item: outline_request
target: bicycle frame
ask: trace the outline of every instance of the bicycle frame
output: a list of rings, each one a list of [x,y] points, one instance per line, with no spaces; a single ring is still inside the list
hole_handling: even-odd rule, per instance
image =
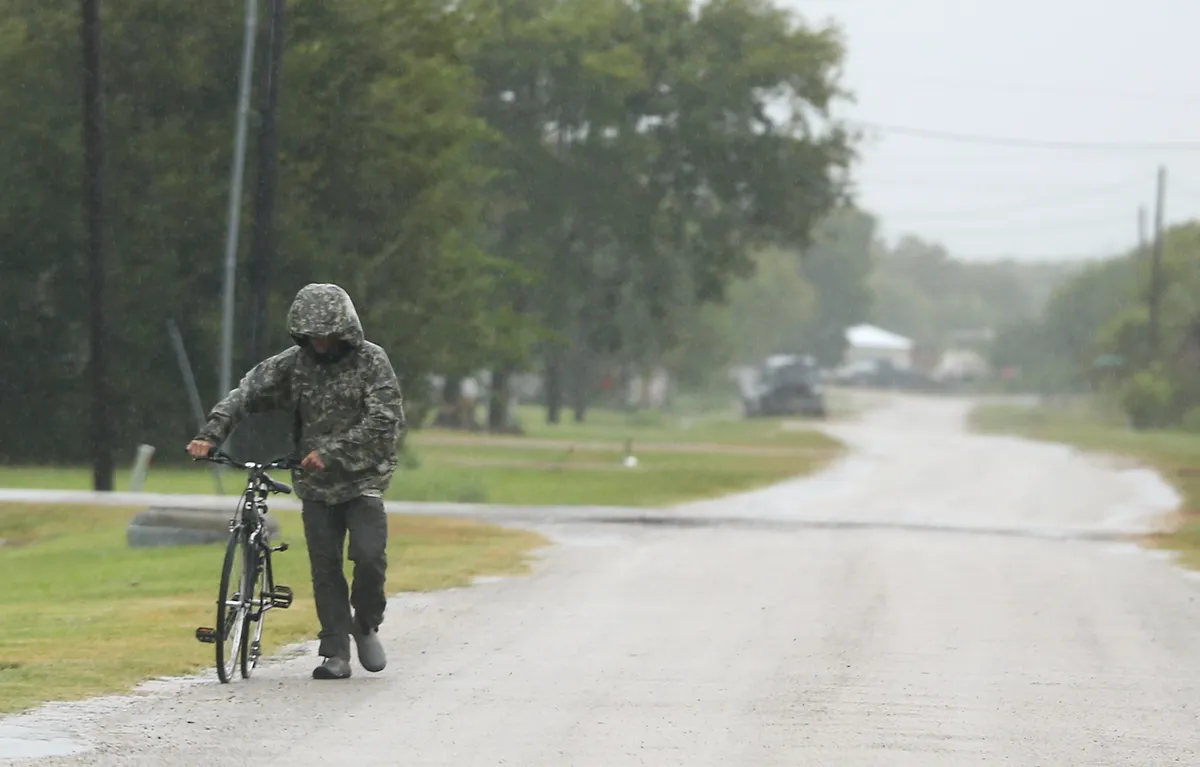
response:
[[[256,598],[252,597],[248,600],[252,610],[250,620],[258,624],[254,645],[258,645],[261,635],[261,615],[274,606],[273,601],[265,598],[264,594],[273,594],[275,589],[271,557],[274,550],[270,544],[270,532],[265,520],[268,507],[265,497],[269,491],[259,472],[255,471],[251,476],[235,517],[230,520],[230,533],[240,531],[248,552],[253,552],[253,567],[245,570],[249,586],[265,578]],[[279,550],[287,550],[285,546]]]
[[[299,464],[292,458],[278,459],[265,464],[235,461],[226,454],[214,451],[205,460],[249,471],[245,489],[229,524],[231,548],[235,540],[240,542],[244,557],[241,579],[219,603],[219,611],[234,611],[255,626],[253,638],[245,634],[239,634],[245,639],[235,639],[230,659],[236,654],[241,654],[242,677],[247,677],[261,655],[261,641],[266,611],[277,608],[286,609],[292,605],[293,595],[291,588],[275,584],[271,554],[288,550],[288,543],[272,546],[266,519],[268,508],[267,497],[272,493],[290,494],[293,488],[267,475],[267,469],[295,469]],[[223,642],[232,638],[224,635],[218,638],[216,629],[202,627],[196,630],[196,638],[203,643]],[[218,644],[218,665],[224,683],[228,678],[221,661],[222,645]],[[226,573],[230,566],[227,553]]]

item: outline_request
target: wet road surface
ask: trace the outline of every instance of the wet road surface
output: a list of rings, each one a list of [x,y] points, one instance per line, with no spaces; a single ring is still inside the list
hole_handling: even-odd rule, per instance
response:
[[[1200,582],[1120,539],[1161,525],[1177,498],[1154,474],[1082,456],[1062,447],[963,433],[964,402],[901,399],[832,430],[855,448],[849,458],[822,475],[727,499],[690,504],[656,514],[623,509],[439,509],[535,527],[554,539],[532,576],[392,601],[383,633],[391,661],[385,672],[336,683],[310,681],[312,654],[275,659],[249,681],[221,687],[212,678],[158,683],[142,695],[54,706],[0,724],[0,754],[7,726],[67,739],[79,753],[24,763],[46,765],[462,765],[579,766],[830,765],[1156,765],[1200,763]]]

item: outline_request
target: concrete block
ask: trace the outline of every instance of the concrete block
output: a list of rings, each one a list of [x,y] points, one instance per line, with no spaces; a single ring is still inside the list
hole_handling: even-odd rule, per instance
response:
[[[218,510],[175,508],[150,508],[135,515],[127,527],[127,544],[132,548],[186,545],[200,545],[226,542],[229,536],[229,522],[234,510]],[[280,535],[279,521],[269,514],[265,520],[273,540],[278,540]]]

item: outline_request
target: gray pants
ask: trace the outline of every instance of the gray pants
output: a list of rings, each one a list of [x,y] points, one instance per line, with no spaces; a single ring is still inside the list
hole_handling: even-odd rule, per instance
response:
[[[356,625],[368,631],[381,625],[386,604],[387,535],[388,531],[386,513],[380,498],[359,497],[349,501],[334,505],[305,500],[302,505],[302,516],[309,555],[315,604],[321,628],[319,654],[324,657],[350,658],[350,636]],[[348,589],[343,567],[343,549],[348,531],[349,535],[348,557],[354,563],[352,586]]]

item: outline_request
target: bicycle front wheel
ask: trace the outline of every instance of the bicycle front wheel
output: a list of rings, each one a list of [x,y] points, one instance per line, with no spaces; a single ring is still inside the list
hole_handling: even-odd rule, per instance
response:
[[[243,643],[240,661],[242,678],[248,679],[256,666],[261,654],[261,642],[266,614],[270,605],[270,576],[269,561],[253,547],[248,547],[246,556],[247,568],[247,582],[250,586],[251,607],[246,625],[246,637]],[[251,636],[250,623],[254,623],[254,632]]]
[[[237,672],[239,663],[246,653],[250,611],[254,585],[253,570],[249,567],[252,554],[244,535],[244,531],[240,528],[232,532],[226,551],[220,583],[220,591],[217,604],[218,609],[216,631],[216,662],[219,679],[223,683],[229,683]]]

